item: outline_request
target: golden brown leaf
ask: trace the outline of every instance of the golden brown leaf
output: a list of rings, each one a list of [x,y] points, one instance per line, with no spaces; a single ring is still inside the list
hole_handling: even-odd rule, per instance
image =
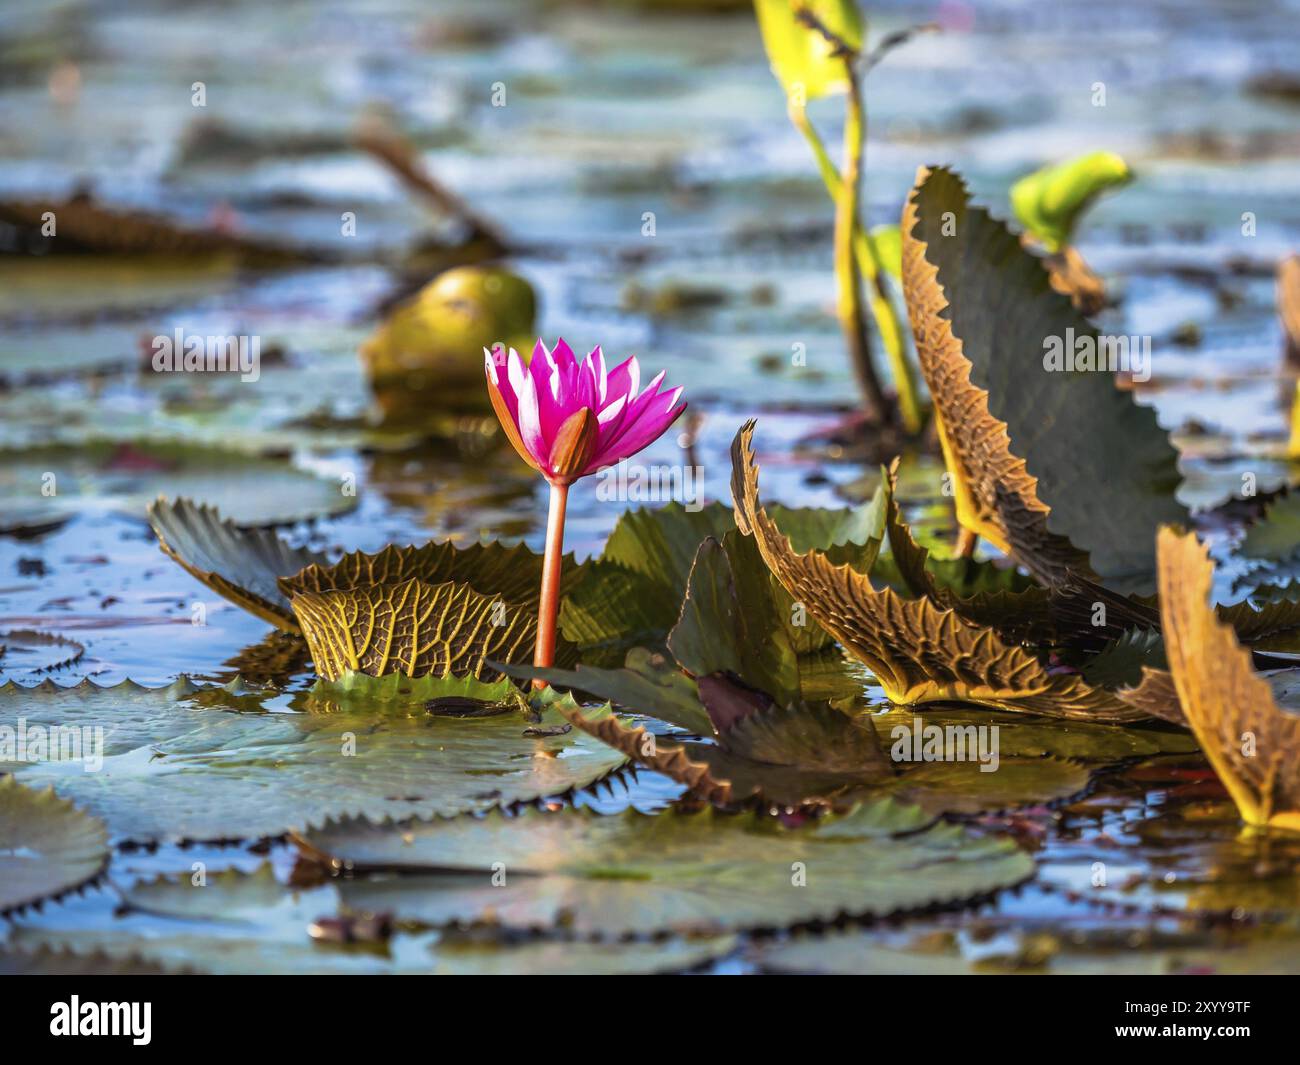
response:
[[[1230,626],[1219,619],[1208,603],[1214,570],[1207,549],[1192,535],[1165,528],[1158,535],[1158,568],[1162,619],[1170,671],[1184,713],[1204,751],[1247,823],[1300,830],[1300,716],[1281,709],[1268,682],[1254,670],[1250,651],[1240,646]]]
[[[919,359],[936,408],[936,422],[961,524],[991,541],[1044,584],[1057,588],[1077,577],[1096,580],[1118,591],[1148,593],[1154,586],[1154,536],[1159,525],[1186,520],[1186,512],[1174,495],[1180,479],[1176,453],[1152,411],[1115,386],[1113,370],[1143,353],[1103,342],[1089,322],[1052,288],[1040,261],[1026,252],[1005,226],[971,203],[963,181],[949,169],[920,170],[902,220],[904,289]]]
[[[529,611],[508,607],[503,601],[482,596],[466,585],[449,582],[433,585],[414,578],[404,582],[318,592],[301,592],[293,597],[292,606],[309,645],[318,675],[336,681],[348,670],[375,676],[398,673],[413,677],[451,673],[491,680],[500,675],[485,665],[485,658],[505,662],[526,659],[536,639],[536,620]]]
[[[626,755],[639,765],[662,774],[687,788],[689,796],[720,805],[728,805],[734,800],[730,783],[713,777],[707,764],[693,761],[681,746],[671,741],[662,741],[642,727],[627,727],[611,716],[591,719],[575,705],[567,705],[563,699],[552,704],[572,725]]]
[[[542,556],[522,544],[508,547],[497,543],[475,543],[465,547],[447,541],[407,547],[387,546],[377,553],[351,552],[332,565],[310,564],[292,576],[280,578],[278,585],[288,598],[304,592],[323,592],[403,583],[413,578],[432,585],[452,580],[468,586],[481,595],[499,597],[511,605],[537,607],[541,578]],[[565,594],[579,570],[571,555],[564,558],[561,593]]]
[[[941,608],[925,596],[905,600],[891,589],[875,590],[867,577],[847,566],[836,566],[820,551],[798,554],[763,509],[758,496],[758,472],[751,445],[753,421],[742,427],[732,444],[732,488],[737,524],[743,533],[754,536],[766,564],[783,586],[851,654],[868,665],[892,701],[904,704],[944,700],[960,700],[1057,717],[1102,721],[1136,720],[1147,715],[1103,691],[1089,687],[1078,675],[1050,675],[1036,658],[1021,648],[1005,644],[993,629],[972,625],[953,610]]]

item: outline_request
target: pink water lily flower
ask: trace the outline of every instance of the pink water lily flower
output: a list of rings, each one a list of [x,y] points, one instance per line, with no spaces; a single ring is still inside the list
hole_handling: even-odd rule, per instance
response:
[[[660,392],[665,373],[658,373],[643,390],[640,386],[640,367],[634,356],[609,371],[599,345],[580,363],[562,338],[550,351],[540,339],[527,366],[513,348],[503,360],[485,349],[485,366],[489,395],[504,431],[521,457],[544,476],[551,486],[534,665],[547,668],[553,664],[563,551],[563,534],[569,486],[577,480],[635,454],[660,437],[687,406],[678,402],[682,389]],[[545,687],[544,681],[534,680],[534,687]]]
[[[660,391],[665,375],[662,371],[641,391],[639,362],[633,355],[610,371],[598,346],[580,363],[567,343],[561,338],[550,351],[540,339],[527,366],[513,348],[499,366],[497,355],[485,350],[485,365],[491,401],[506,433],[521,457],[551,482],[568,484],[639,452],[664,433],[687,406],[678,402],[682,388]]]

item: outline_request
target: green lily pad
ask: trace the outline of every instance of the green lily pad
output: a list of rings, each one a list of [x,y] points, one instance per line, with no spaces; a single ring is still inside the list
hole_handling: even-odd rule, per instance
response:
[[[33,688],[0,685],[0,724],[102,728],[102,766],[75,760],[0,763],[27,784],[47,784],[104,820],[115,840],[213,840],[272,836],[335,816],[364,813],[372,817],[449,814],[561,794],[590,785],[622,766],[625,757],[577,730],[560,732],[567,722],[555,711],[461,718],[382,704],[348,707],[332,714],[265,711],[266,695],[237,681],[223,687],[200,687],[183,678],[164,688],[143,688],[128,681],[105,689],[88,682],[65,688],[46,682]]]
[[[954,825],[938,823],[918,808],[884,800],[797,828],[785,828],[776,819],[705,811],[601,816],[584,809],[440,820],[389,825],[351,819],[302,834],[306,852],[341,869],[403,871],[403,876],[340,882],[340,891],[350,910],[395,913],[399,918],[437,926],[478,921],[490,914],[502,925],[519,928],[562,926],[582,935],[616,936],[665,930],[711,932],[753,928],[779,928],[846,915],[889,914],[937,904],[955,904],[1018,883],[1033,874],[1033,861],[1006,840],[974,835]]]
[[[564,636],[579,647],[584,663],[604,667],[617,666],[635,646],[663,650],[668,634],[678,622],[691,571],[701,544],[709,537],[725,545],[735,526],[732,509],[715,502],[693,511],[674,501],[659,509],[630,509],[620,517],[600,557],[590,562],[561,602],[560,625]],[[879,548],[884,509],[878,499],[854,508],[778,508],[794,541],[825,550],[838,562],[869,570]],[[807,653],[825,648],[832,640],[811,618],[792,622],[792,598],[768,576],[777,615],[797,653]],[[729,559],[743,583],[758,592],[757,555],[742,544],[728,548]]]
[[[957,486],[958,503],[969,492],[975,509],[962,520],[976,521],[974,510],[985,514],[988,526],[980,532],[1005,542],[1016,561],[1054,586],[1089,566],[1113,590],[1146,594],[1154,589],[1156,529],[1164,524],[1187,524],[1187,511],[1173,495],[1179,484],[1178,455],[1151,409],[1116,387],[1110,368],[1095,369],[1096,358],[1108,365],[1111,354],[1099,347],[1097,332],[1060,294],[1050,291],[1047,273],[1002,224],[971,202],[963,180],[951,170],[938,168],[925,173],[909,199],[904,237],[906,269],[915,333],[931,339],[920,343],[921,362],[945,426],[945,448],[953,450],[965,482]],[[1065,356],[1093,351],[1093,368]],[[936,332],[932,325],[938,314],[952,329]]]
[[[199,886],[189,878],[159,878],[125,890],[125,914],[114,913],[113,899],[94,899],[50,913],[47,919],[15,927],[0,958],[0,972],[133,972],[154,970],[222,974],[259,973],[286,974],[586,974],[605,975],[688,971],[736,950],[735,936],[615,943],[504,935],[489,929],[476,933],[392,931],[386,921],[357,922],[341,908],[338,888],[332,884],[294,891],[276,881],[269,862],[248,873],[232,869],[209,874]]]
[[[722,543],[709,537],[700,546],[690,576],[679,619],[668,638],[668,646],[678,663],[692,676],[729,672],[775,697],[781,704],[798,698],[801,690],[797,657],[783,624],[789,615],[779,615],[771,577],[753,542],[735,531],[728,533]]]
[[[0,498],[6,499],[6,513],[0,520],[0,530],[29,521],[32,513],[113,512],[144,519],[148,505],[159,495],[187,496],[216,505],[240,525],[269,526],[345,512],[356,505],[356,497],[344,493],[340,485],[277,460],[259,458],[236,452],[175,444],[140,441],[131,443],[89,442],[79,446],[52,446],[0,452]]]
[[[150,502],[147,513],[162,550],[194,577],[229,600],[286,631],[299,632],[289,599],[278,583],[279,578],[292,576],[310,565],[328,565],[328,559],[320,553],[291,546],[270,529],[243,529],[209,505],[182,498]]]
[[[13,777],[0,778],[0,914],[67,893],[97,878],[107,866],[109,854],[104,823],[47,789],[38,791],[21,785]]]
[[[1293,561],[1300,553],[1300,492],[1290,492],[1269,503],[1262,517],[1249,527],[1240,549],[1245,556],[1274,563]]]
[[[490,709],[520,708],[523,696],[510,680],[502,678],[494,682],[481,681],[472,676],[434,675],[413,678],[399,674],[390,674],[380,677],[349,671],[336,680],[318,679],[309,692],[309,706],[314,710],[362,709],[385,704],[415,704],[473,702]]]
[[[437,585],[453,579],[483,596],[498,597],[513,607],[537,608],[543,558],[523,544],[509,546],[496,542],[461,545],[447,540],[406,547],[388,546],[376,553],[350,552],[334,563],[321,553],[292,547],[270,530],[246,529],[223,517],[217,508],[180,499],[174,502],[159,500],[149,506],[149,517],[163,551],[191,574],[229,600],[289,633],[302,632],[291,604],[292,597],[397,585],[414,578]],[[562,590],[570,588],[583,569],[568,555],[563,565]]]

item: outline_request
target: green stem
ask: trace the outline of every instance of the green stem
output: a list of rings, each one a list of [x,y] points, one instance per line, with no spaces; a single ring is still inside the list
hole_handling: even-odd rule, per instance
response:
[[[890,298],[875,250],[855,211],[852,239],[852,254],[858,270],[871,286],[870,307],[886,351],[897,390],[902,421],[909,434],[919,433],[924,422],[914,366],[907,352],[907,344],[894,301]],[[808,118],[806,108],[792,102],[788,107],[791,121],[807,140],[828,193],[838,205],[844,196],[843,181],[820,137]],[[850,109],[854,108],[853,97],[857,96],[856,110],[859,116],[859,130],[865,122],[859,86],[855,77],[851,82]],[[857,152],[860,160],[861,141]]]
[[[860,97],[850,92],[844,132],[844,172],[836,204],[834,232],[834,256],[837,287],[837,310],[858,382],[865,396],[868,412],[882,422],[891,418],[893,410],[881,386],[870,352],[870,339],[862,296],[861,275],[854,256],[854,234],[857,228],[857,202],[861,161],[862,113]],[[851,61],[844,64],[850,80],[854,77]]]

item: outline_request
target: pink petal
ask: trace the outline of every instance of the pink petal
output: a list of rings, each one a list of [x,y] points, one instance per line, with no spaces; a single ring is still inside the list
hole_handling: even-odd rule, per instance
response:
[[[571,412],[568,408],[569,398],[562,386],[561,372],[553,352],[548,351],[543,342],[539,340],[528,368],[536,396],[539,419],[539,430],[546,445],[543,455],[549,455],[550,446],[564,420]]]
[[[638,362],[635,356],[631,356],[618,366],[608,373],[605,394],[605,401],[609,402],[617,396],[626,396],[629,401],[637,394],[640,382],[640,371]]]
[[[524,380],[522,390],[518,397],[518,417],[517,422],[521,438],[527,451],[539,464],[545,470],[550,451],[548,442],[543,433],[539,411],[537,387],[533,378],[530,374]]]
[[[611,441],[602,440],[595,459],[596,467],[614,464],[637,453],[661,436],[686,408],[686,404],[676,404],[683,390],[679,388],[670,392],[652,396],[635,416],[630,411],[617,437]]]

